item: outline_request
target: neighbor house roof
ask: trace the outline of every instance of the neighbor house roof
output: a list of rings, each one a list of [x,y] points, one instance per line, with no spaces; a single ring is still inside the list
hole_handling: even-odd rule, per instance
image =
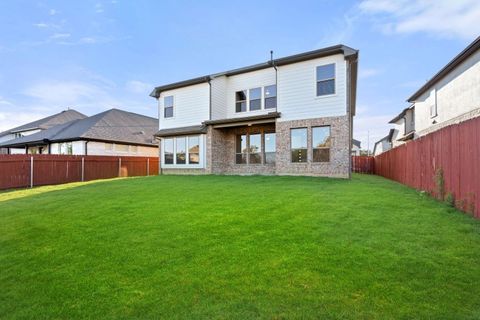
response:
[[[280,66],[304,61],[336,54],[343,54],[348,59],[357,59],[359,51],[344,45],[336,45],[329,47],[320,49],[280,58],[265,62],[245,67],[208,75],[187,80],[164,85],[156,87],[149,96],[157,98],[159,97],[161,92],[164,91],[183,87],[207,82],[216,77],[223,76],[231,76],[235,75],[259,70],[273,67],[273,65]]]
[[[66,123],[74,120],[83,119],[87,117],[87,116],[77,111],[72,109],[68,109],[47,117],[25,124],[2,132],[0,132],[0,137],[10,134],[29,130],[42,129],[42,130],[50,128],[57,125]]]
[[[391,142],[395,129],[391,128],[388,135],[382,138],[376,142],[375,142],[373,151],[374,155],[378,144],[382,142],[382,141],[386,141]]]
[[[75,120],[46,129],[34,134],[1,143],[0,146],[11,147],[53,142],[81,140],[89,140],[113,142],[140,145],[157,145],[152,138],[158,126],[158,120],[153,118],[137,114],[116,109],[112,109],[87,118]]]
[[[401,112],[391,120],[388,122],[392,124],[397,122],[397,121],[401,119],[405,116],[407,111],[414,108],[414,104],[413,104],[408,107],[402,110],[402,112]]]
[[[359,148],[361,148],[361,142],[359,140],[353,139],[352,140],[352,145],[354,145],[358,147]]]
[[[443,78],[459,65],[462,63],[478,50],[480,49],[480,36],[474,40],[471,44],[455,57],[436,74],[428,81],[407,100],[409,102],[414,102],[418,97]]]

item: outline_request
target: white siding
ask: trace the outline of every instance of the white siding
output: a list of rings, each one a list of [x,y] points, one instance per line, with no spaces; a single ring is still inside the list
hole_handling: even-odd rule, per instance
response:
[[[84,155],[85,147],[85,142],[83,141],[72,141],[72,154],[75,155]],[[59,147],[60,143],[52,143],[50,146],[50,153],[53,154],[59,154]]]
[[[203,83],[173,90],[162,92],[159,99],[159,128],[164,129],[199,125],[204,121],[209,119],[210,90],[209,85],[206,81],[205,83]],[[174,116],[171,118],[164,118],[163,102],[166,96],[174,96]]]
[[[278,67],[278,111],[282,114],[279,121],[285,121],[325,117],[346,115],[346,62],[343,55],[335,55]],[[327,96],[316,97],[316,66],[335,63],[335,72],[336,76],[335,87],[335,94]]]
[[[227,108],[226,118],[230,118],[250,116],[269,113],[270,112],[275,111],[275,109],[264,109],[263,92],[263,87],[275,84],[275,70],[271,68],[256,71],[228,77],[226,94]],[[260,110],[243,112],[235,112],[235,92],[243,90],[247,90],[247,102],[249,98],[248,88],[249,89],[257,88],[262,86],[262,109]]]
[[[212,120],[223,119],[227,118],[227,109],[228,111],[227,102],[227,92],[228,78],[225,76],[221,76],[216,78],[212,79],[211,83],[212,89]]]
[[[438,124],[449,120],[476,109],[480,107],[480,50],[470,57],[454,70],[418,98],[415,102],[415,121],[416,131],[419,132],[432,126],[434,121]],[[436,91],[437,112],[437,116],[433,118],[430,117],[430,106],[434,101],[434,97],[431,93]]]

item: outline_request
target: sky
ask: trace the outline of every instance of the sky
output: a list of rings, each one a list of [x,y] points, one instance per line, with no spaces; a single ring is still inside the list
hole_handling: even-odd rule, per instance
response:
[[[71,108],[89,115],[115,108],[157,117],[157,102],[148,95],[155,86],[267,61],[272,49],[276,58],[338,44],[344,44],[360,50],[357,96],[357,114],[354,120],[354,138],[361,140],[363,148],[386,135],[390,126],[387,122],[408,105],[405,100],[480,34],[480,0],[370,0],[348,1],[328,0],[306,1],[177,1],[116,0],[102,1],[41,1],[1,0],[0,5],[0,131]]]

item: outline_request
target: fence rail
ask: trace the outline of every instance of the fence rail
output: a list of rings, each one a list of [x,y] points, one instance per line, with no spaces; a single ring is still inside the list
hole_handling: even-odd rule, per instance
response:
[[[424,190],[436,197],[441,199],[449,198],[457,208],[470,213],[480,219],[480,117],[449,126],[390,150],[375,157],[374,173],[420,190]],[[440,172],[443,172],[442,177],[443,183],[440,184]]]
[[[119,177],[140,176],[157,175],[159,168],[159,161],[158,157],[126,157],[104,156],[81,156],[59,155],[0,155],[0,189],[7,189],[66,183]]]

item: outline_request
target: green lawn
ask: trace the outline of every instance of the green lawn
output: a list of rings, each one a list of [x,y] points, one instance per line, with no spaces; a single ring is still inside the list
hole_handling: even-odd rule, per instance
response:
[[[333,319],[480,319],[480,222],[424,195],[401,185],[378,177],[355,175],[351,181],[308,177],[168,176],[124,179],[48,187],[0,194],[0,319],[66,319],[81,318],[104,319],[149,319],[154,318],[177,319],[305,319],[310,318]]]

